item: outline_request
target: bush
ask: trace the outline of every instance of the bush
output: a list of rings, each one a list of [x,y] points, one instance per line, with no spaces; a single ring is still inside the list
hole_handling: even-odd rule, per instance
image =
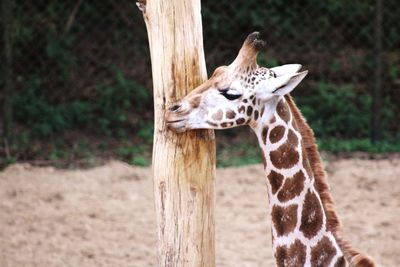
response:
[[[298,104],[303,114],[307,119],[317,136],[323,138],[333,137],[340,138],[367,138],[370,133],[371,110],[370,109],[372,100],[370,95],[365,93],[356,93],[353,85],[349,84],[339,86],[328,83],[320,82],[311,87],[309,92],[304,96],[296,98]],[[382,122],[383,126],[387,125],[389,121],[393,118],[393,114],[390,105],[383,105],[382,110],[384,121]]]
[[[24,83],[24,89],[16,94],[13,100],[16,121],[29,127],[33,135],[39,137],[44,138],[69,129],[85,129],[96,133],[112,135],[124,135],[129,126],[129,115],[133,112],[141,112],[149,96],[145,88],[139,85],[135,82],[126,78],[121,70],[115,70],[114,84],[104,84],[97,86],[95,95],[93,99],[81,100],[74,100],[63,103],[52,103],[46,96],[42,87],[42,82],[40,78],[34,76]],[[140,120],[137,124],[142,123]]]

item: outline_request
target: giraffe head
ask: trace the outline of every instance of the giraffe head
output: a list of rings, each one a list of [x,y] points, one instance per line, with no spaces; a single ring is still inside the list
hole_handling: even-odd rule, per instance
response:
[[[263,47],[265,43],[259,39],[259,33],[256,32],[249,35],[246,39],[235,60],[228,66],[221,66],[216,69],[210,79],[205,82],[192,91],[180,101],[172,106],[167,110],[165,115],[167,126],[171,129],[177,132],[183,132],[192,129],[222,129],[255,123],[260,119],[272,112],[265,112],[266,110],[275,108],[273,100],[291,92],[300,82],[306,75],[308,71],[298,72],[302,66],[298,64],[292,64],[280,66],[269,69],[258,66],[256,60],[257,54]]]

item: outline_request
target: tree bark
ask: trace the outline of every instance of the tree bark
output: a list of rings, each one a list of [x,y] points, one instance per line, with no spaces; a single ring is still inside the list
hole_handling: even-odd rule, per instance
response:
[[[204,55],[202,34],[201,7],[200,0],[150,0],[146,2],[142,0],[138,3],[138,7],[143,13],[147,28],[150,47],[154,93],[154,101],[155,121],[153,155],[154,193],[158,232],[159,266],[215,266],[214,224],[214,209],[215,153],[214,132],[210,130],[200,130],[177,134],[167,130],[164,119],[165,108],[188,93],[207,78]]]
[[[9,157],[8,147],[8,143],[11,137],[12,123],[12,95],[13,91],[12,68],[12,40],[11,36],[12,32],[12,20],[13,0],[2,0],[2,4],[1,8],[3,29],[3,42],[2,61],[1,76],[3,91],[2,95],[3,111],[3,136],[4,148],[6,156]]]
[[[374,39],[375,43],[374,52],[375,61],[374,76],[374,82],[372,96],[372,104],[371,139],[373,143],[378,142],[381,138],[381,129],[382,125],[381,121],[382,117],[381,115],[382,105],[382,76],[383,66],[382,61],[383,53],[382,42],[382,38],[383,0],[375,0],[375,12]]]

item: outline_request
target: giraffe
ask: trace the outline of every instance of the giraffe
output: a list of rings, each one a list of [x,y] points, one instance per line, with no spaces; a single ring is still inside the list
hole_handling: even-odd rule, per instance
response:
[[[211,78],[196,88],[180,101],[172,105],[165,113],[166,126],[177,133],[193,129],[225,129],[248,124],[256,134],[262,153],[267,183],[272,224],[272,247],[277,266],[293,267],[302,266],[376,266],[371,259],[352,248],[340,235],[340,223],[336,214],[312,131],[301,114],[289,93],[298,85],[308,72],[304,71],[299,72],[301,64],[289,64],[268,69],[257,65],[256,56],[265,44],[260,38],[259,33],[255,32],[247,37],[235,60],[228,66],[222,66],[217,68]]]

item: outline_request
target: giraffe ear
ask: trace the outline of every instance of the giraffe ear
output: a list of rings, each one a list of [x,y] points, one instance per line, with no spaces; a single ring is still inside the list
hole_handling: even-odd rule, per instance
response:
[[[283,65],[271,68],[269,69],[272,71],[276,74],[277,77],[289,74],[294,74],[298,72],[301,69],[302,65],[298,64],[286,64],[284,65]]]
[[[284,75],[270,80],[269,87],[269,91],[274,95],[282,96],[287,94],[291,92],[304,78],[308,73],[308,71],[303,71],[303,72],[291,74]]]

